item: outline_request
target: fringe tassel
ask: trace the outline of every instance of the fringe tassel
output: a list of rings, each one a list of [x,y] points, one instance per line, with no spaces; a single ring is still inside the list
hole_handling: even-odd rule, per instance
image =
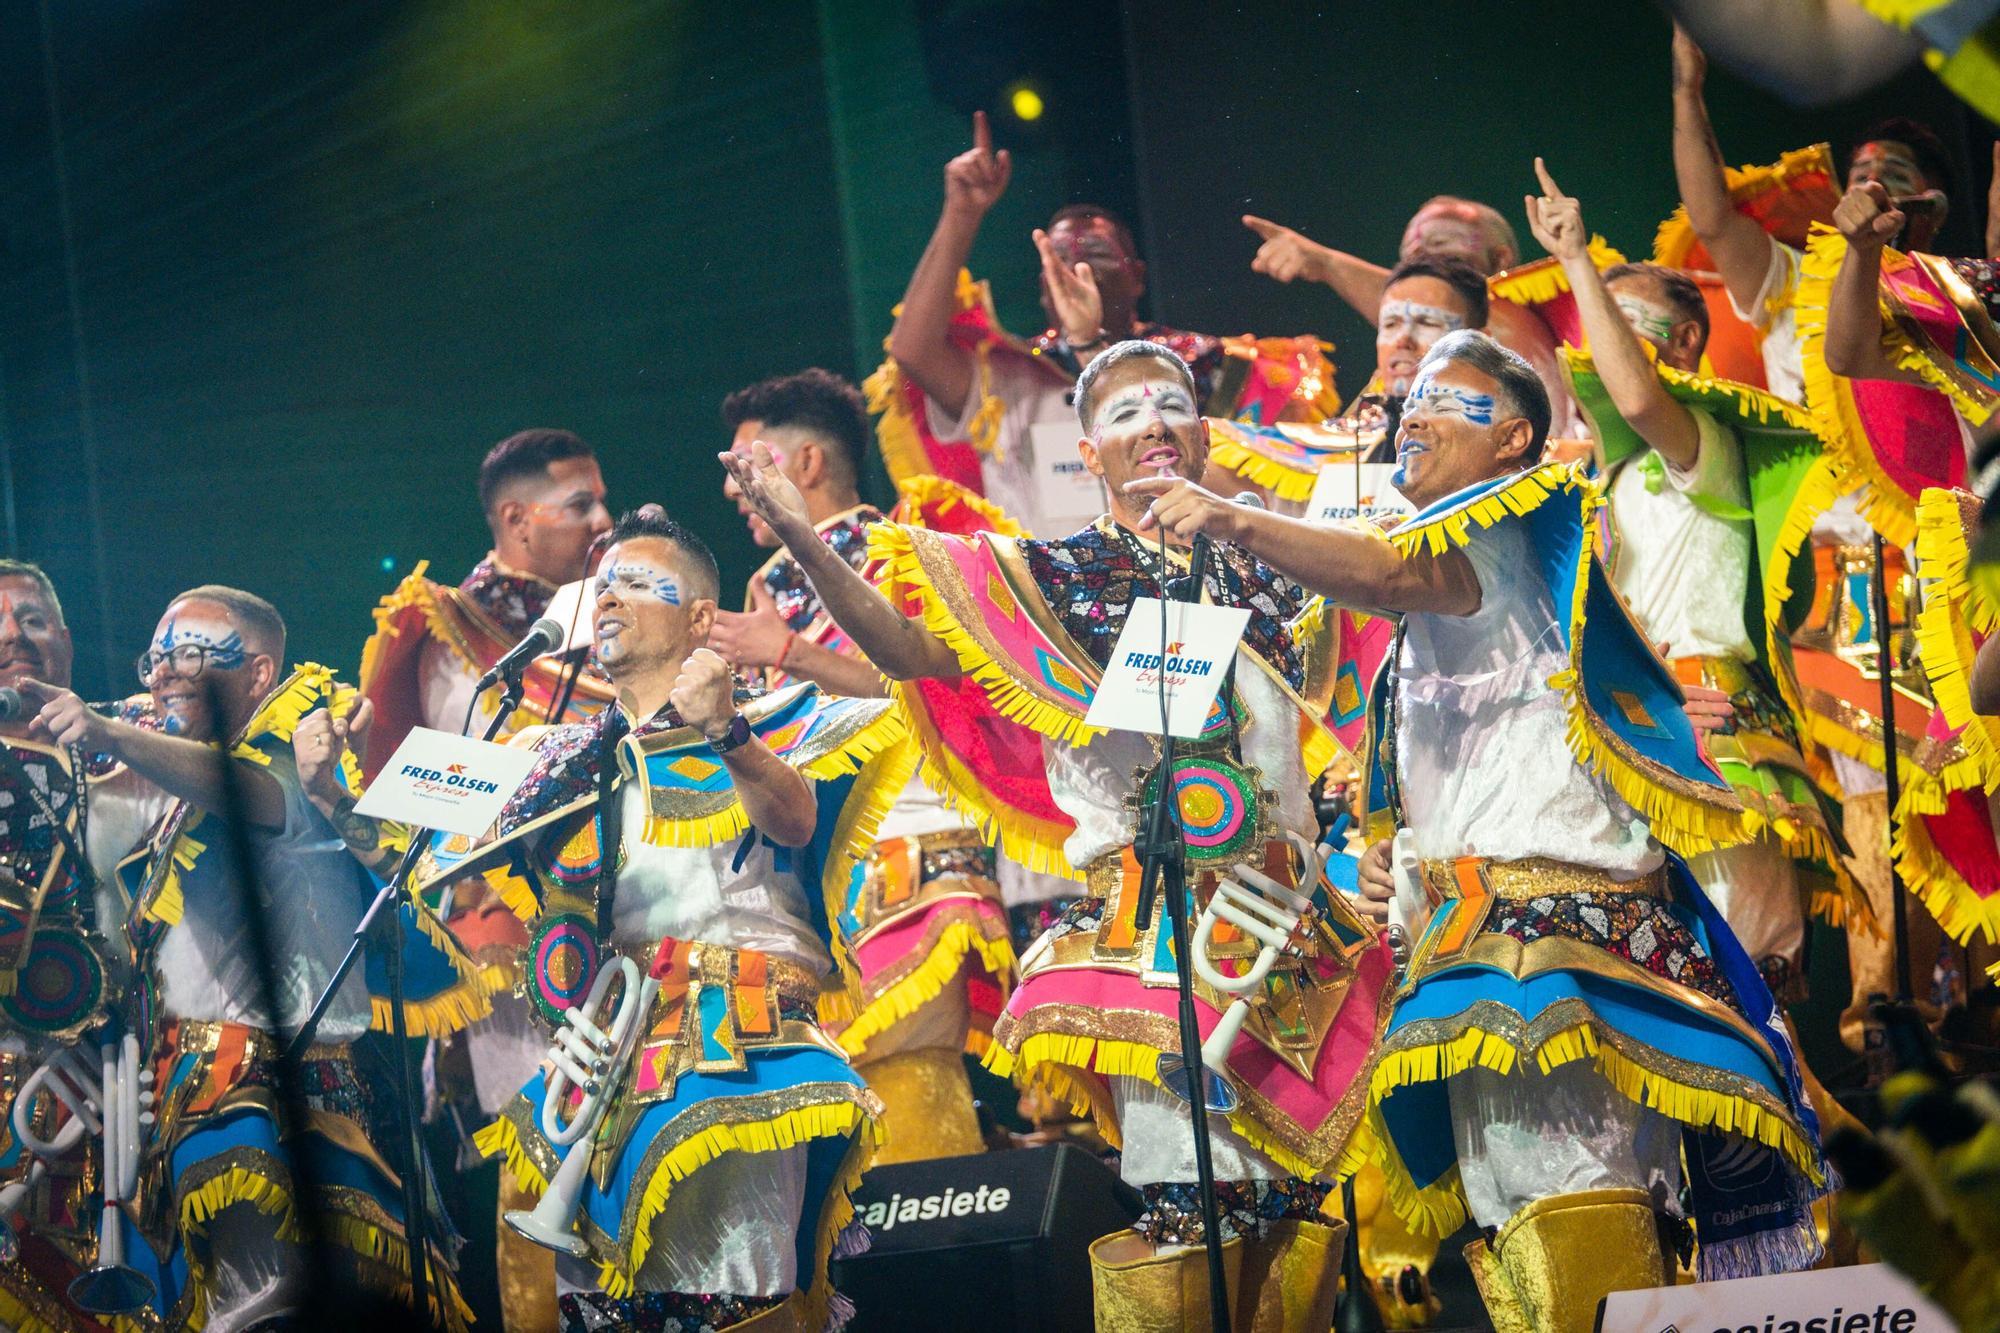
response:
[[[496,894],[507,909],[523,922],[533,922],[540,914],[542,909],[533,884],[529,879],[514,873],[509,863],[502,863],[485,869],[481,877]]]
[[[1833,458],[1836,469],[1848,486],[1859,486],[1856,497],[1858,511],[1890,544],[1907,547],[1915,536],[1914,501],[1880,466],[1844,378],[1833,373],[1825,363],[1824,346],[1831,287],[1846,251],[1846,240],[1836,231],[1815,224],[1807,242],[1794,303],[1801,346],[1806,403]]]
[[[1829,144],[1821,143],[1785,152],[1775,164],[1749,164],[1736,168],[1725,167],[1726,186],[1732,203],[1739,206],[1787,186],[1800,175],[1821,174],[1831,183],[1837,179]],[[1682,268],[1698,240],[1684,206],[1678,206],[1657,228],[1652,261],[1667,267]]]
[[[1976,781],[1990,791],[2000,787],[2000,721],[1978,715],[1971,705],[1970,682],[1977,648],[1973,635],[1988,636],[2000,631],[2000,607],[1966,579],[1972,559],[1967,535],[1978,525],[1982,507],[1975,497],[1943,488],[1928,488],[1918,498],[1915,551],[1918,567],[1934,583],[1914,626],[1920,655],[1935,700],[1948,725],[1960,729],[1959,740],[1977,768]]]
[[[1210,461],[1251,482],[1270,488],[1279,499],[1292,502],[1301,502],[1309,498],[1317,480],[1317,472],[1303,472],[1254,451],[1225,430],[1226,423],[1215,422],[1211,442]]]
[[[177,925],[184,915],[183,877],[193,870],[200,855],[207,850],[206,845],[183,833],[176,839],[170,852],[170,863],[152,899],[142,907],[142,915],[145,920],[170,926]]]
[[[1587,488],[1580,472],[1562,464],[1549,463],[1528,470],[1506,486],[1486,494],[1457,509],[1427,520],[1407,523],[1387,534],[1389,541],[1406,557],[1421,549],[1433,556],[1468,545],[1475,521],[1482,530],[1510,516],[1528,515],[1557,493],[1570,493]]]
[[[305,1237],[298,1225],[294,1201],[289,1191],[282,1183],[242,1167],[233,1167],[216,1175],[188,1193],[182,1202],[180,1222],[182,1233],[195,1234],[204,1230],[204,1224],[231,1206],[247,1203],[263,1215],[280,1218],[276,1236],[281,1240],[301,1243]],[[193,1272],[193,1259],[190,1251],[190,1268]]]
[[[408,1304],[414,1295],[409,1244],[404,1236],[346,1213],[329,1209],[321,1224],[321,1236],[365,1260],[388,1269],[386,1283],[369,1282],[365,1275],[362,1284],[374,1287],[393,1300]],[[475,1316],[464,1300],[454,1274],[432,1247],[429,1266],[430,1280],[429,1297],[431,1318],[452,1333],[465,1333]]]
[[[1527,263],[1488,279],[1489,296],[1528,306],[1543,304],[1572,290],[1559,264],[1552,259]],[[1625,256],[1594,233],[1588,242],[1588,251],[1594,266],[1600,270],[1625,262]]]
[[[995,708],[1004,716],[1056,741],[1083,745],[1105,730],[1085,725],[1081,713],[1039,699],[1015,681],[960,624],[929,581],[917,554],[909,528],[883,523],[869,529],[869,558],[882,566],[878,582],[919,603],[922,624],[954,650],[962,669],[984,689]]]
[[[412,1037],[440,1037],[452,1035],[489,1016],[493,1013],[492,996],[511,988],[513,980],[512,970],[498,963],[475,968],[472,974],[439,994],[420,1000],[405,999],[404,1018],[407,1034]],[[393,1007],[386,998],[371,995],[371,1031],[388,1032],[393,1030]]]
[[[520,1144],[517,1130],[509,1119],[502,1117],[473,1134],[473,1146],[483,1159],[505,1153],[504,1167],[522,1189],[529,1191],[538,1197],[546,1193],[550,1183]]]
[[[1784,701],[1802,731],[1807,712],[1792,673],[1784,664],[1788,661],[1789,633],[1783,622],[1784,610],[1792,595],[1791,574],[1793,563],[1805,544],[1818,517],[1832,508],[1840,493],[1839,471],[1831,456],[1824,454],[1806,472],[1786,511],[1774,539],[1773,549],[1762,570],[1767,663]],[[1820,433],[1816,422],[1808,425],[1817,438]]]
[[[2000,871],[1985,894],[1974,888],[1936,848],[1920,815],[1912,812],[1894,821],[1891,851],[1906,887],[1918,897],[1949,937],[1962,946],[1977,932],[1990,943],[2000,943]]]
[[[822,872],[821,890],[826,920],[837,923],[844,908],[856,865],[877,840],[880,824],[907,786],[918,763],[916,747],[903,730],[900,716],[887,714],[898,719],[898,741],[869,759],[840,810],[830,843],[832,851]],[[839,999],[829,1003],[852,1013],[863,990],[859,968],[843,932],[833,930],[831,950],[840,980]],[[822,992],[822,1014],[826,1013],[826,992]]]
[[[940,517],[962,506],[978,516],[982,528],[1003,536],[1026,537],[1030,535],[1025,527],[990,500],[935,474],[926,473],[897,480],[896,485],[901,502],[898,508],[898,520],[919,527],[929,527],[924,518],[925,511],[934,509]]]
[[[938,996],[958,976],[968,956],[976,955],[987,972],[1005,981],[1016,975],[1017,962],[1011,942],[1004,934],[998,939],[987,938],[974,921],[962,919],[951,922],[943,931],[922,964],[863,1007],[852,1023],[839,1034],[839,1044],[852,1058],[863,1055],[868,1042],[917,1012],[922,1006]]]
[[[1037,1082],[1080,1115],[1089,1115],[1113,1148],[1121,1146],[1121,1136],[1108,1106],[1095,1106],[1076,1080],[1063,1073],[1064,1066],[1105,1076],[1130,1076],[1160,1088],[1158,1069],[1159,1049],[1147,1045],[1050,1032],[1030,1035],[1014,1053],[996,1041],[982,1061],[997,1076]],[[1240,1108],[1226,1116],[1231,1129],[1294,1176],[1310,1179],[1322,1176],[1330,1164],[1308,1160],[1275,1139],[1266,1127]]]

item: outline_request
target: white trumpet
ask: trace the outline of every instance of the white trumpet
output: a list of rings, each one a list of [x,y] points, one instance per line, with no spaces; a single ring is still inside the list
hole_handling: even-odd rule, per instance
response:
[[[94,1313],[126,1313],[148,1304],[156,1291],[150,1278],[124,1264],[124,1236],[119,1217],[120,1206],[136,1195],[143,1131],[153,1123],[153,1072],[143,1066],[137,1036],[128,1034],[117,1044],[101,1044],[99,1068],[94,1074],[79,1051],[67,1046],[53,1053],[19,1088],[10,1115],[15,1136],[35,1158],[26,1179],[0,1191],[0,1219],[16,1217],[33,1188],[46,1174],[46,1163],[69,1153],[86,1132],[101,1138],[103,1201],[96,1265],[73,1281],[68,1294],[77,1305]],[[33,1126],[33,1102],[44,1089],[70,1112],[69,1118],[52,1139],[42,1139]],[[14,1249],[16,1239],[8,1226],[2,1248]]]
[[[1420,859],[1414,847],[1414,836],[1408,828],[1396,831],[1391,846],[1391,859],[1395,890],[1388,905],[1387,936],[1398,979],[1405,973],[1413,944],[1428,923],[1431,907],[1424,885]]]
[[[551,1145],[572,1146],[535,1209],[506,1212],[504,1222],[531,1241],[576,1258],[586,1253],[586,1244],[574,1229],[592,1153],[591,1142],[623,1079],[625,1068],[638,1044],[659,989],[659,982],[627,957],[616,956],[617,968],[602,967],[582,1005],[566,1011],[548,1057],[554,1068],[547,1078],[540,1120],[542,1132]],[[605,995],[614,977],[623,981],[619,1005],[608,1032],[598,1026]],[[572,1087],[582,1093],[581,1102],[565,1125],[560,1112]]]
[[[1208,1110],[1224,1114],[1235,1109],[1239,1097],[1226,1081],[1227,1056],[1250,1012],[1248,993],[1261,985],[1312,907],[1311,898],[1281,884],[1250,866],[1238,865],[1230,878],[1220,879],[1195,928],[1190,945],[1190,965],[1212,988],[1235,996],[1201,1047],[1202,1064],[1215,1076],[1208,1079],[1204,1102]],[[1228,977],[1215,968],[1208,958],[1208,944],[1218,918],[1235,926],[1262,945],[1251,967],[1240,976]],[[1182,1058],[1171,1053],[1160,1056],[1159,1069],[1163,1084],[1186,1100],[1193,1100]],[[1305,857],[1299,882],[1308,886],[1317,882],[1320,860],[1318,849],[1300,836],[1287,834]]]

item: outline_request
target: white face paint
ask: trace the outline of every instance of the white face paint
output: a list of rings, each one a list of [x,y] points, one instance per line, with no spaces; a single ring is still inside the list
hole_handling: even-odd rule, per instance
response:
[[[618,596],[625,599],[646,598],[673,606],[681,606],[682,599],[678,576],[674,571],[647,560],[622,555],[599,571],[594,587],[599,594],[615,588]]]
[[[1666,347],[1678,322],[1675,311],[1631,292],[1621,292],[1614,295],[1614,301],[1635,333],[1642,339],[1659,348]]]
[[[186,734],[207,720],[206,687],[193,684],[210,670],[234,671],[246,665],[250,659],[239,632],[225,621],[183,613],[170,615],[158,628],[142,664],[142,673],[154,694],[155,705],[166,733]]]
[[[1378,311],[1378,336],[1385,341],[1407,336],[1414,339],[1419,349],[1426,349],[1446,333],[1458,330],[1466,326],[1463,317],[1449,310],[1413,301],[1385,301]]]
[[[1107,437],[1142,435],[1156,423],[1173,442],[1196,430],[1201,416],[1191,394],[1175,379],[1148,379],[1119,388],[1096,406],[1092,438],[1102,451]],[[1181,451],[1174,443],[1162,442],[1149,447],[1133,461],[1139,469],[1156,469],[1162,476],[1171,473],[1180,463]]]

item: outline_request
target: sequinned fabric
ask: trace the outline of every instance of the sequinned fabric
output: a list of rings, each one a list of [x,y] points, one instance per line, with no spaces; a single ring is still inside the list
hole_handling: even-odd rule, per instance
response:
[[[1320,1209],[1331,1187],[1324,1183],[1289,1178],[1263,1181],[1216,1181],[1218,1220],[1224,1241],[1238,1236],[1261,1238],[1271,1223],[1286,1220],[1320,1220]],[[1190,1182],[1161,1182],[1140,1186],[1146,1209],[1134,1223],[1133,1229],[1154,1245],[1200,1245],[1206,1243],[1197,1184]]]
[[[1989,318],[2000,320],[2000,261],[1975,258],[1953,258],[1948,261],[1956,273],[1979,298]]]
[[[491,621],[512,636],[524,635],[534,622],[544,614],[555,591],[554,587],[541,579],[502,568],[490,554],[474,567],[459,586],[459,591]]]
[[[624,1330],[630,1333],[716,1333],[783,1304],[787,1296],[755,1297],[724,1294],[689,1294],[670,1292],[645,1292],[618,1300],[598,1292],[581,1292],[562,1295],[558,1302],[564,1333],[597,1333],[608,1330]]]
[[[1550,936],[1570,938],[1598,947],[1651,973],[1697,991],[1736,1010],[1740,1006],[1712,958],[1664,901],[1647,895],[1579,892],[1524,899],[1503,899],[1495,904],[1487,929],[1527,943]]]
[[[1061,897],[1037,902],[1016,904],[1008,908],[1010,935],[1018,957],[1048,930],[1067,919],[1080,904],[1092,904],[1091,930],[1095,928],[1095,916],[1102,911],[1102,900],[1071,897]],[[1084,927],[1067,924],[1064,933]]]
[[[777,612],[789,628],[796,632],[805,630],[820,612],[820,603],[800,565],[789,556],[780,556],[762,575],[763,586],[773,599]],[[884,515],[871,507],[863,507],[820,532],[821,540],[857,573],[867,565],[867,530],[870,524],[880,521]]]
[[[1031,575],[1044,599],[1072,638],[1100,666],[1106,664],[1135,599],[1162,596],[1155,572],[1158,553],[1111,523],[1104,520],[1065,538],[1050,540],[1023,539],[1021,544]],[[1242,642],[1277,670],[1295,690],[1303,683],[1303,665],[1289,626],[1310,600],[1304,589],[1238,547],[1218,543],[1206,571],[1205,586],[1216,604],[1248,607],[1253,611]]]

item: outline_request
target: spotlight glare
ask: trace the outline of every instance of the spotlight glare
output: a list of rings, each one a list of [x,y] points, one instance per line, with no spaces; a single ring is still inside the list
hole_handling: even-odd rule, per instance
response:
[[[1039,119],[1044,112],[1045,106],[1042,96],[1032,87],[1023,86],[1015,89],[1010,95],[1010,107],[1015,117],[1024,122],[1031,122]]]

